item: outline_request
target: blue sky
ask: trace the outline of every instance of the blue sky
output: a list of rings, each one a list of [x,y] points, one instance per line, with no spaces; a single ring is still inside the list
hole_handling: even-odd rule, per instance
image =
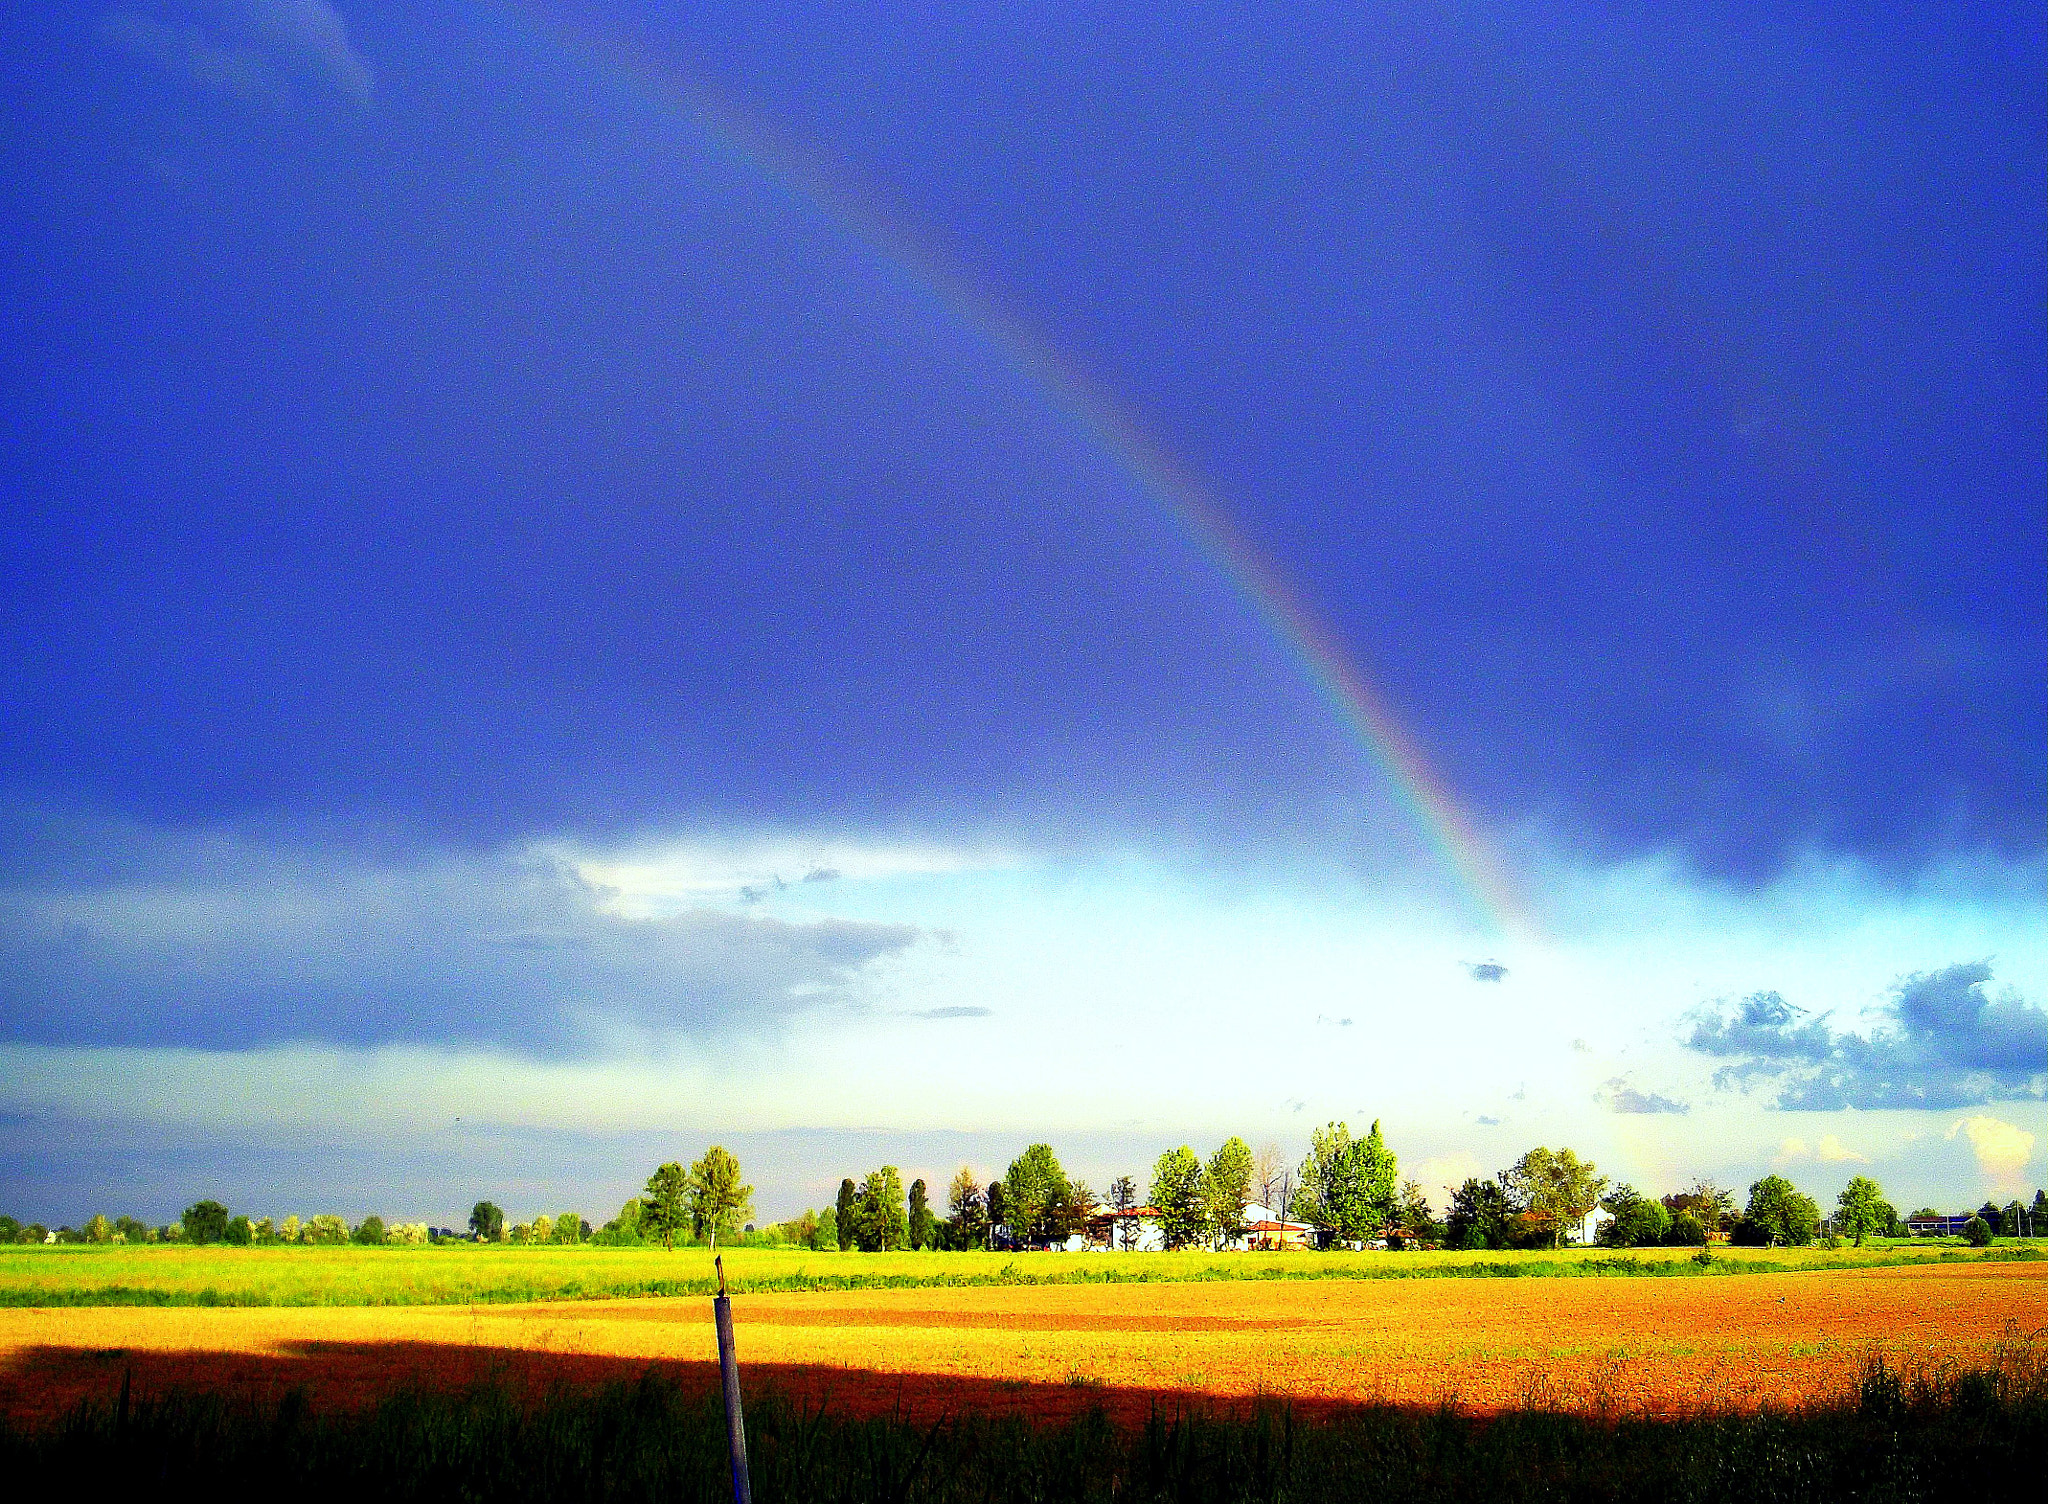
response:
[[[1232,1131],[1299,1153],[1312,1122],[1378,1118],[1432,1186],[1562,1140],[1646,1185],[1783,1168],[1819,1193],[1868,1166],[1904,1201],[2015,1192],[2048,1177],[2048,528],[2044,528],[2044,21],[2030,10],[1382,8],[1272,17],[911,8],[329,5],[325,0],[109,0],[9,17],[0,54],[0,304],[7,330],[0,456],[0,1076],[0,1196],[17,1215],[170,1214],[203,1192],[249,1207],[452,1217],[471,1200],[616,1203],[652,1163],[724,1138],[759,1163],[765,1212],[788,1212],[881,1158],[936,1177],[1047,1137],[1098,1181]],[[1243,577],[1179,522],[1175,495],[1098,421],[1106,412],[1199,483],[1409,735],[1515,895],[1477,899],[1401,782],[1361,744]]]

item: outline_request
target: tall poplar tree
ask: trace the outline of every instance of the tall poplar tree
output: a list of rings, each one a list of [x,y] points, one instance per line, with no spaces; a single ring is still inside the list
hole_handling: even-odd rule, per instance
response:
[[[684,1225],[687,1215],[686,1199],[689,1187],[689,1175],[678,1162],[668,1162],[658,1167],[647,1182],[640,1223],[642,1235],[659,1235],[665,1249],[672,1250],[675,1235]]]
[[[1254,1155],[1242,1137],[1232,1136],[1221,1145],[1209,1162],[1205,1176],[1205,1188],[1214,1237],[1220,1245],[1244,1236],[1244,1211],[1250,1201],[1255,1170]]]
[[[979,1248],[985,1242],[988,1223],[987,1205],[982,1188],[971,1167],[963,1164],[952,1179],[948,1194],[948,1240],[955,1248],[965,1250]]]
[[[857,1189],[854,1181],[850,1178],[844,1178],[841,1183],[835,1203],[835,1226],[837,1243],[841,1252],[849,1251],[855,1246],[857,1235],[856,1221]]]
[[[926,1182],[922,1177],[913,1181],[909,1189],[909,1206],[907,1224],[909,1248],[922,1249],[933,1245],[937,1222],[930,1210]]]
[[[1179,1249],[1207,1242],[1212,1224],[1201,1160],[1185,1145],[1162,1154],[1155,1164],[1149,1199],[1156,1210],[1163,1240],[1168,1249]]]

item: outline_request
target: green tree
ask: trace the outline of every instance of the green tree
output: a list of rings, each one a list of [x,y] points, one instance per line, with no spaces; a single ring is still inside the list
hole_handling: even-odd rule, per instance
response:
[[[1856,1247],[1862,1247],[1867,1235],[1885,1236],[1895,1218],[1878,1183],[1865,1175],[1851,1178],[1839,1196],[1835,1225],[1838,1233],[1852,1238]]]
[[[914,1249],[923,1249],[936,1246],[937,1221],[930,1208],[927,1186],[923,1177],[913,1181],[909,1189],[907,1226],[908,1246]]]
[[[1377,1120],[1364,1140],[1354,1140],[1346,1123],[1337,1122],[1312,1132],[1310,1152],[1300,1168],[1300,1186],[1289,1209],[1294,1218],[1326,1228],[1344,1243],[1362,1243],[1381,1237],[1396,1222],[1400,1211],[1398,1161],[1386,1144]]]
[[[1612,1247],[1633,1247],[1656,1246],[1664,1242],[1671,1226],[1671,1215],[1661,1203],[1640,1194],[1633,1186],[1624,1183],[1616,1185],[1598,1204],[1610,1213],[1612,1219],[1600,1228],[1597,1239],[1602,1245]]]
[[[387,1232],[383,1219],[379,1216],[373,1214],[368,1216],[353,1230],[352,1239],[355,1243],[368,1246],[383,1246],[387,1241]]]
[[[993,1237],[994,1230],[1007,1227],[1008,1204],[1005,1190],[1001,1181],[992,1179],[986,1190],[986,1210]]]
[[[88,1218],[82,1231],[86,1242],[96,1244],[111,1243],[113,1236],[113,1226],[103,1214],[95,1214]]]
[[[948,1190],[948,1207],[947,1232],[949,1245],[962,1251],[984,1247],[988,1226],[987,1204],[983,1190],[971,1167],[964,1163],[951,1180]]]
[[[743,1183],[738,1159],[721,1146],[714,1145],[690,1168],[685,1193],[688,1220],[695,1237],[729,1235],[753,1215],[753,1186]]]
[[[1354,1183],[1356,1200],[1352,1210],[1351,1226],[1358,1242],[1382,1236],[1398,1219],[1400,1202],[1397,1158],[1385,1143],[1379,1120],[1374,1120],[1366,1138],[1358,1143],[1354,1151],[1357,1167]]]
[[[1289,1211],[1293,1219],[1314,1225],[1344,1237],[1345,1209],[1355,1202],[1356,1159],[1353,1140],[1346,1124],[1333,1121],[1320,1129],[1312,1130],[1310,1150],[1299,1168],[1299,1182]]]
[[[554,1239],[559,1244],[580,1244],[587,1235],[587,1225],[577,1212],[563,1212],[556,1218],[554,1226]]]
[[[255,1231],[251,1220],[245,1215],[238,1214],[230,1219],[223,1231],[223,1241],[231,1245],[240,1246],[248,1246],[254,1241]]]
[[[1255,1165],[1252,1149],[1241,1137],[1232,1136],[1223,1143],[1211,1158],[1205,1172],[1204,1185],[1213,1235],[1221,1245],[1243,1238],[1245,1230],[1245,1210],[1251,1199]]]
[[[908,1242],[908,1224],[904,1206],[904,1190],[898,1167],[886,1165],[869,1174],[862,1183],[855,1208],[856,1239],[863,1252],[884,1252],[902,1249]]]
[[[220,1202],[208,1199],[196,1203],[185,1211],[182,1220],[186,1240],[195,1244],[204,1245],[220,1241],[223,1237],[230,1217],[229,1209]]]
[[[1739,1233],[1745,1242],[1767,1246],[1804,1246],[1811,1243],[1818,1229],[1820,1218],[1817,1202],[1800,1192],[1781,1176],[1769,1175],[1752,1184]]]
[[[1689,1213],[1708,1235],[1716,1236],[1727,1230],[1735,1215],[1734,1194],[1708,1177],[1697,1177],[1689,1189],[1662,1198],[1662,1204],[1674,1217],[1682,1212]]]
[[[1707,1232],[1695,1215],[1688,1210],[1670,1214],[1670,1223],[1664,1239],[1666,1246],[1704,1248],[1708,1241]]]
[[[130,1245],[144,1243],[152,1229],[146,1224],[131,1216],[123,1215],[116,1218],[112,1229]]]
[[[1212,1209],[1205,1191],[1203,1164],[1190,1148],[1185,1145],[1162,1154],[1155,1164],[1148,1200],[1157,1211],[1163,1241],[1168,1249],[1179,1249],[1207,1243],[1212,1229]]]
[[[1508,1246],[1508,1223],[1516,1208],[1501,1179],[1468,1178],[1453,1194],[1445,1221],[1445,1246],[1461,1250],[1502,1249]]]
[[[1419,1243],[1442,1242],[1445,1227],[1437,1219],[1420,1183],[1410,1178],[1402,1183],[1397,1218],[1399,1225]]]
[[[1569,1147],[1555,1151],[1540,1146],[1525,1153],[1507,1175],[1506,1187],[1522,1211],[1534,1218],[1542,1230],[1542,1240],[1554,1249],[1561,1246],[1567,1228],[1580,1223],[1598,1204],[1608,1182],[1590,1161],[1581,1161]]]
[[[1963,1228],[1963,1236],[1973,1247],[1983,1247],[1989,1245],[1993,1236],[1990,1226],[1981,1215],[1973,1215]]]
[[[858,1194],[855,1182],[850,1178],[844,1178],[838,1191],[835,1206],[835,1226],[838,1245],[841,1252],[849,1251],[856,1245],[858,1229],[856,1211]]]
[[[317,1214],[308,1220],[305,1230],[305,1241],[312,1244],[329,1246],[347,1244],[350,1234],[347,1223],[337,1214]]]
[[[1049,1242],[1055,1232],[1051,1218],[1067,1191],[1067,1178],[1051,1146],[1039,1142],[1028,1147],[1009,1167],[1003,1179],[1007,1219],[1012,1237],[1022,1244]]]
[[[10,1244],[17,1243],[23,1226],[10,1215],[0,1214],[0,1244]]]
[[[485,1200],[475,1204],[469,1218],[468,1224],[472,1232],[479,1241],[501,1241],[504,1234],[505,1219],[503,1211],[492,1202]]]
[[[679,1162],[667,1162],[657,1167],[646,1183],[640,1229],[642,1237],[659,1237],[665,1250],[672,1251],[675,1237],[687,1225],[688,1211],[689,1176]]]
[[[2037,1237],[2048,1235],[2048,1190],[2037,1189],[2036,1195],[2028,1211],[2028,1235]]]
[[[841,1242],[840,1226],[836,1208],[828,1207],[818,1214],[814,1234],[805,1245],[815,1251],[844,1251]]]

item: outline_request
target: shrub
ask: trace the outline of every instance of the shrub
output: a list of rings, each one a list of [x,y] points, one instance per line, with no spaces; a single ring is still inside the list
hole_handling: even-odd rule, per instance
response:
[[[1990,1225],[1980,1216],[1973,1216],[1964,1226],[1963,1235],[1972,1247],[1986,1247],[1993,1240]]]

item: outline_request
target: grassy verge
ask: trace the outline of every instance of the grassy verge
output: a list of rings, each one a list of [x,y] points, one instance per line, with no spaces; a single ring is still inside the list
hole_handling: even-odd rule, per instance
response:
[[[1277,1405],[1246,1415],[1156,1412],[1140,1427],[1117,1427],[1100,1411],[1057,1425],[959,1415],[932,1424],[843,1418],[760,1397],[748,1413],[754,1498],[763,1501],[957,1501],[1350,1500],[1683,1500],[1972,1500],[2013,1497],[2048,1453],[2048,1383],[2036,1344],[2008,1344],[1990,1368],[1906,1376],[1871,1366],[1853,1400],[1792,1411],[1659,1419],[1537,1408],[1481,1419],[1446,1410],[1371,1410],[1311,1421]],[[429,1499],[708,1501],[730,1499],[722,1410],[652,1375],[594,1393],[563,1391],[530,1408],[502,1390],[401,1394],[368,1411],[319,1416],[295,1396],[272,1408],[189,1394],[88,1406],[41,1433],[0,1432],[0,1470],[18,1497],[67,1496],[83,1481],[112,1496]]]
[[[0,1249],[0,1306],[354,1306],[516,1303],[710,1294],[716,1284],[710,1256],[701,1250],[483,1247],[460,1245],[424,1248],[81,1247]],[[1020,1285],[1174,1283],[1232,1280],[1455,1278],[1693,1277],[1870,1268],[1962,1261],[2033,1261],[2048,1257],[2036,1248],[1938,1251],[1903,1246],[1862,1250],[1725,1250],[1703,1266],[1686,1250],[1567,1250],[1560,1253],[1114,1254],[839,1254],[787,1249],[736,1248],[725,1255],[728,1285],[743,1293]]]

